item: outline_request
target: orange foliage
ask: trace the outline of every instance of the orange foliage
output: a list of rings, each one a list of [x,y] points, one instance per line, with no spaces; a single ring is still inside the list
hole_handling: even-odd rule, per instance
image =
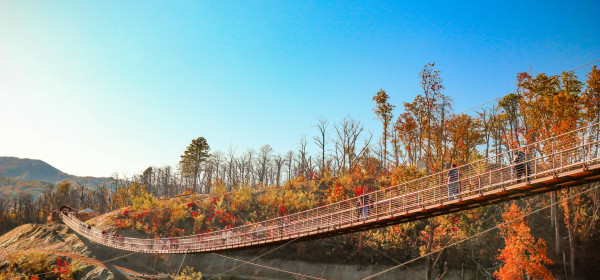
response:
[[[517,205],[513,203],[502,216],[504,222],[511,222],[508,224],[500,227],[501,233],[505,240],[505,248],[499,251],[502,253],[496,258],[505,264],[497,271],[493,274],[500,279],[512,280],[513,279],[554,279],[552,273],[543,265],[553,263],[546,255],[546,245],[544,240],[540,239],[536,242],[534,237],[530,233],[530,229],[523,217],[523,213]]]

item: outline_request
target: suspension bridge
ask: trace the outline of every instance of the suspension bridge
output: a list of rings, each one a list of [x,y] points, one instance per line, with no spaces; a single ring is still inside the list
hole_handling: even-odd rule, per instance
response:
[[[373,192],[367,201],[364,196],[352,198],[307,210],[255,223],[214,232],[172,238],[152,239],[123,237],[115,238],[85,224],[65,207],[61,208],[60,217],[63,222],[80,235],[96,243],[123,250],[146,253],[179,254],[211,252],[250,248],[326,237],[402,223],[455,212],[588,183],[600,181],[600,124],[594,124],[524,146],[525,156],[522,161],[514,162],[517,149],[498,154],[457,167],[460,172],[458,181],[460,188],[458,195],[449,193],[447,170]]]

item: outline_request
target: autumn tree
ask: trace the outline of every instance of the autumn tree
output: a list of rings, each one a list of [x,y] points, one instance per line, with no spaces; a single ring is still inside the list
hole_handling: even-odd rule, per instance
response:
[[[195,193],[197,190],[197,184],[201,170],[202,164],[206,161],[209,156],[209,150],[210,148],[205,138],[203,137],[199,137],[196,139],[192,140],[191,144],[187,147],[183,155],[181,155],[180,166],[182,175],[192,181],[192,189]]]
[[[456,160],[460,160],[464,162],[469,162],[472,155],[476,150],[477,145],[482,144],[482,136],[480,130],[480,119],[464,114],[454,115],[446,122],[450,147],[448,162],[452,162]]]
[[[467,237],[465,232],[459,228],[460,217],[456,216],[445,215],[431,218],[425,220],[425,228],[419,231],[420,238],[422,239],[422,244],[419,248],[421,256],[425,256],[426,268],[425,266],[426,279],[432,279],[432,271],[434,267],[438,262],[442,254],[442,248],[448,244]],[[434,255],[430,253],[436,251],[440,251]]]
[[[535,78],[529,77],[523,80],[522,84],[524,89],[520,103],[521,113],[527,125],[527,131],[526,135],[527,139],[530,143],[553,136],[558,135],[576,128],[580,114],[580,99],[582,84],[572,72],[564,72],[559,75],[547,76],[543,73],[538,74]]]
[[[546,242],[542,239],[537,240],[530,234],[530,229],[523,216],[524,214],[517,205],[513,203],[506,211],[502,216],[504,224],[500,227],[501,234],[505,242],[505,247],[500,250],[500,254],[497,259],[503,262],[503,266],[498,270],[494,272],[494,276],[501,280],[524,279],[554,279],[552,273],[543,265],[553,263],[546,255]]]
[[[71,189],[71,183],[66,181],[62,181],[57,187],[58,201],[58,207],[69,204],[70,200]]]
[[[435,62],[431,63],[428,63],[419,74],[421,81],[420,83],[423,91],[424,102],[425,122],[424,124],[426,128],[427,141],[427,147],[426,154],[428,158],[428,167],[432,167],[430,162],[434,155],[432,150],[432,146],[435,138],[434,133],[436,126],[439,130],[439,126],[435,120],[435,114],[437,110],[438,102],[443,101],[443,97],[442,90],[444,90],[443,81],[440,75],[440,70],[434,70]]]
[[[415,165],[417,160],[419,156],[419,150],[420,146],[419,135],[420,135],[418,131],[419,125],[415,117],[409,112],[406,112],[399,115],[394,125],[398,140],[404,146],[407,163],[411,165]]]
[[[381,120],[383,125],[382,142],[384,150],[383,151],[382,161],[384,170],[387,170],[387,146],[388,128],[393,117],[393,113],[392,112],[395,107],[389,103],[389,97],[387,93],[381,88],[372,99],[376,102],[376,107],[372,110],[375,112],[377,119]]]
[[[584,118],[589,122],[595,123],[600,122],[600,69],[597,69],[597,65],[594,65],[590,72],[587,74],[586,87],[582,98],[583,108],[585,109]]]
[[[498,127],[501,131],[502,139],[505,146],[506,150],[516,147],[520,141],[520,134],[522,133],[520,117],[519,110],[520,108],[519,104],[522,97],[520,94],[514,93],[510,93],[502,98],[499,102],[498,106],[501,110],[499,117],[499,121],[503,124]]]
[[[146,186],[146,187],[149,191],[150,192],[156,195],[157,195],[157,191],[156,193],[153,182],[153,178],[154,174],[153,169],[152,167],[148,167],[148,168],[144,170],[144,171],[140,177],[140,183]]]

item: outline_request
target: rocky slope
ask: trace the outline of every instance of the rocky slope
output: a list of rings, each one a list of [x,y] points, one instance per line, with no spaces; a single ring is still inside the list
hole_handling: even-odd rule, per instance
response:
[[[27,224],[16,228],[0,237],[0,266],[6,265],[9,260],[8,255],[21,252],[25,254],[42,253],[69,258],[73,261],[78,261],[81,270],[77,275],[77,279],[145,279],[144,275],[156,275],[157,273],[145,265],[136,257],[130,256],[111,261],[105,261],[130,253],[104,247],[100,245],[94,244],[82,239],[66,226],[61,224]]]

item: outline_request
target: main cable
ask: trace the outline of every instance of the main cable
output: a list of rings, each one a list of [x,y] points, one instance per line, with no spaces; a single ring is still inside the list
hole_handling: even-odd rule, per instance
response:
[[[187,250],[186,253],[185,253],[181,263],[178,269],[176,275],[175,273],[176,278],[178,276],[182,266],[185,260],[187,254]]]
[[[211,253],[214,255],[230,259],[248,264],[249,264],[261,267],[278,271],[286,273],[300,276],[313,279],[325,280],[325,278],[322,278],[308,275],[285,270],[277,268],[259,264],[232,257],[219,254],[215,253]]]
[[[273,252],[299,239],[301,237],[299,236],[283,244],[256,257],[250,260],[249,262],[251,262],[255,260]],[[242,264],[237,266],[236,266],[220,274],[221,275],[225,273],[227,273],[236,269],[246,264]],[[215,254],[215,255],[217,254],[213,253],[211,254]],[[210,279],[214,279],[214,276],[213,278]]]
[[[475,106],[469,108],[457,113],[459,115],[480,107],[490,103],[498,100],[508,95],[508,94],[503,95]],[[153,209],[149,210],[129,212],[128,214],[143,213],[147,213],[167,209],[169,209],[185,205],[187,203],[183,203],[178,205],[172,206]],[[572,69],[565,72],[571,72],[600,61],[600,59],[595,60],[585,64]],[[234,191],[231,191],[220,194],[198,194],[202,196],[215,197],[222,196],[228,194],[236,192]],[[263,189],[257,192],[270,191],[275,191],[281,189],[281,187],[277,187],[279,188]],[[404,136],[414,131],[418,128],[415,128],[402,134],[397,137]],[[441,121],[446,121],[451,117],[446,117],[439,120]],[[549,77],[555,77],[561,74],[556,74]],[[194,200],[196,201],[186,202],[188,203],[200,201],[201,200]],[[430,122],[427,126],[431,126]]]
[[[469,111],[480,107],[487,104],[505,97],[506,96],[510,94],[506,94],[496,98],[480,104],[470,108],[464,110],[456,114],[459,115]],[[594,63],[600,61],[600,59],[598,59],[567,71],[565,72],[572,72]],[[416,127],[408,131],[407,131],[400,135],[398,135],[398,137],[407,135],[408,134],[413,132],[418,129]],[[451,117],[445,117],[440,119],[440,121],[445,121],[449,119]],[[425,128],[426,128],[431,126],[431,122],[429,122]],[[553,77],[558,76],[561,74],[556,74],[548,77]]]
[[[520,216],[511,220],[497,224],[497,225],[487,229],[479,232],[473,235],[457,241],[445,246],[438,249],[432,251],[424,255],[417,257],[405,262],[362,279],[363,280],[370,279],[376,276],[386,273],[390,271],[428,256],[454,246],[481,235],[496,229],[500,227],[514,222],[530,215],[541,211],[560,203],[571,199],[575,197],[599,188],[600,184],[597,184],[596,186],[572,195],[543,207]]]

